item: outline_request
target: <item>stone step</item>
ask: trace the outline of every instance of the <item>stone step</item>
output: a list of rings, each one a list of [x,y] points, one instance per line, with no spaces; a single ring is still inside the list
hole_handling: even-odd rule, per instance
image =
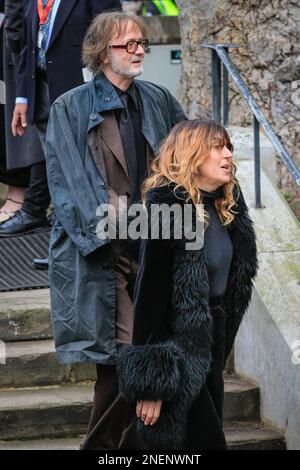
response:
[[[248,380],[246,380],[233,374],[224,374],[225,395],[224,400],[224,421],[233,421],[254,420],[258,421],[260,417],[260,400],[259,389],[257,385]]]
[[[56,385],[71,382],[77,382],[87,380],[95,380],[96,372],[95,364],[86,364],[60,365],[57,361],[54,344],[52,340],[16,342],[6,344],[6,364],[0,364],[0,387],[4,388],[35,387],[33,386]],[[257,386],[234,375],[225,374],[225,395],[224,420],[246,420],[259,418],[259,390]]]
[[[0,391],[0,440],[38,438],[42,438],[48,436],[54,436],[58,437],[70,434],[74,435],[84,433],[86,430],[90,414],[93,392],[93,384],[72,384],[74,385],[57,386],[27,389],[13,390],[14,389]]]
[[[93,393],[93,383],[82,383],[57,386],[11,389],[4,389],[0,391],[0,439],[16,439],[52,436],[63,436],[67,433],[85,432],[91,410]],[[258,395],[254,386],[231,376],[229,382],[225,377],[225,416],[227,420],[232,419],[236,420],[255,419],[258,405]]]
[[[229,450],[286,450],[285,442],[282,434],[275,430],[262,424],[251,422],[236,422],[225,425],[225,433]],[[0,441],[0,450],[77,450],[84,435],[73,437],[66,437],[53,439],[28,440]]]
[[[95,364],[76,364],[72,365],[64,364],[62,365],[58,363],[53,340],[38,340],[36,341],[12,342],[5,344],[5,364],[0,364],[0,388],[21,387],[28,387],[59,384],[65,382],[72,382],[86,380],[95,380]]]
[[[34,341],[6,343],[5,349],[6,363],[0,365],[0,387],[4,388],[13,387],[31,387],[37,385],[44,385],[59,384],[62,382],[67,381],[70,373],[70,365],[60,365],[57,361],[53,341],[52,340]]]
[[[37,440],[22,440],[4,441],[0,441],[0,450],[37,450],[78,450],[81,439],[80,437],[66,437],[64,438],[49,438]]]
[[[17,341],[41,339],[52,337],[52,332],[50,310],[50,306],[49,289],[32,289],[32,290],[5,292],[0,292],[0,338],[4,341]]]
[[[286,450],[286,446],[284,437],[282,433],[264,424],[256,422],[231,422],[225,424],[224,428],[229,450]]]
[[[6,364],[0,364],[0,388],[13,388],[52,385],[89,380],[95,380],[96,376],[96,369],[94,364],[84,364],[62,365],[57,362],[56,354],[53,340],[42,340],[38,341],[31,341],[6,343]],[[224,420],[253,420],[259,418],[259,390],[257,386],[248,381],[235,376],[236,375],[225,374],[225,391]]]

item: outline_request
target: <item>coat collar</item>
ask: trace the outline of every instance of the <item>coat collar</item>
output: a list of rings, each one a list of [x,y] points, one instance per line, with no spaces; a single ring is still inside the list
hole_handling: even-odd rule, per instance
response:
[[[114,86],[103,73],[99,73],[89,84],[93,96],[91,109],[87,131],[87,134],[93,128],[102,122],[104,118],[101,115],[102,112],[116,109],[120,109],[124,107],[122,102]],[[149,97],[145,92],[145,87],[142,82],[138,80],[134,80],[134,87],[137,99],[141,107],[142,117],[142,130],[145,138],[151,149],[155,151],[154,138],[151,142],[151,136],[149,133],[149,123],[145,113],[145,109],[149,108]]]
[[[90,82],[89,86],[91,87],[93,96],[92,108],[89,117],[89,122],[87,132],[88,133],[105,119],[101,115],[102,112],[117,109],[123,108],[122,102],[116,90],[112,84],[103,73],[100,74],[95,76],[95,78]]]
[[[147,194],[146,205],[148,207],[152,204],[160,204],[165,203],[169,205],[176,204],[182,204],[191,203],[188,199],[188,192],[182,187],[178,187],[175,191],[176,183],[168,183],[170,184],[160,187],[155,187],[149,190]],[[232,223],[227,227],[231,233],[234,230],[243,231],[243,225],[249,223],[248,218],[248,210],[242,193],[240,187],[236,184],[233,190],[233,194],[236,205],[233,209],[237,214]],[[222,188],[218,188],[218,194],[222,194]]]
[[[39,26],[38,10],[37,5],[37,1],[33,1],[32,4],[32,17],[31,15],[32,21],[32,36],[33,44],[36,44],[37,34]]]
[[[95,111],[99,113],[109,110],[115,109],[119,109],[124,107],[116,88],[109,80],[104,73],[100,73],[95,76],[92,82],[95,90]],[[129,87],[129,91],[135,101],[137,105],[137,94],[139,94],[143,102],[143,87],[142,82],[138,80],[134,80],[132,85]]]
[[[96,99],[95,108],[98,113],[109,110],[122,108],[124,107],[118,93],[116,89],[106,76],[102,73],[94,77],[94,83],[96,94]]]

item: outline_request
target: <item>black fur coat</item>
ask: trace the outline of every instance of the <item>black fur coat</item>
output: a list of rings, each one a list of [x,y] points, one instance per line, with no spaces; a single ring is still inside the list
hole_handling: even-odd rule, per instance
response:
[[[119,380],[121,393],[131,401],[142,400],[163,400],[160,418],[154,426],[146,426],[138,419],[137,430],[150,449],[182,449],[185,445],[188,412],[192,402],[198,395],[210,369],[212,338],[212,320],[209,304],[209,284],[204,249],[189,251],[184,249],[182,240],[143,240],[140,252],[140,264],[135,291],[133,344],[121,349],[118,359]],[[242,194],[235,187],[236,217],[229,227],[229,231],[233,246],[233,254],[223,306],[226,313],[226,344],[225,357],[228,357],[241,321],[250,301],[254,278],[257,271],[257,255],[254,229]],[[177,199],[171,187],[166,187],[150,189],[147,199],[147,209],[152,204],[166,204],[184,203],[184,198]]]

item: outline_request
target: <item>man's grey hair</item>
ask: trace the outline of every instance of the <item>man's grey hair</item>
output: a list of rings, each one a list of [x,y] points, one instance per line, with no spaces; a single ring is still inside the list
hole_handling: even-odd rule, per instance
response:
[[[103,64],[108,51],[108,47],[112,37],[116,34],[119,38],[126,31],[128,24],[132,24],[139,28],[144,39],[147,37],[148,30],[142,18],[134,14],[119,12],[109,12],[107,13],[103,13],[96,16],[88,29],[83,42],[82,57],[84,64],[95,74],[99,73]]]

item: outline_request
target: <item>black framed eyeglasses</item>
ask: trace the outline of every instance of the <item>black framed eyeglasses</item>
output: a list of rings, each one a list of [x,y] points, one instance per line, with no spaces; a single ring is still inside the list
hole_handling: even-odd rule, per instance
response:
[[[149,44],[149,40],[147,39],[143,39],[136,41],[137,40],[132,40],[128,41],[125,45],[109,45],[110,48],[114,48],[125,49],[127,53],[132,54],[134,54],[138,48],[139,44],[143,48],[146,53],[150,52]]]

